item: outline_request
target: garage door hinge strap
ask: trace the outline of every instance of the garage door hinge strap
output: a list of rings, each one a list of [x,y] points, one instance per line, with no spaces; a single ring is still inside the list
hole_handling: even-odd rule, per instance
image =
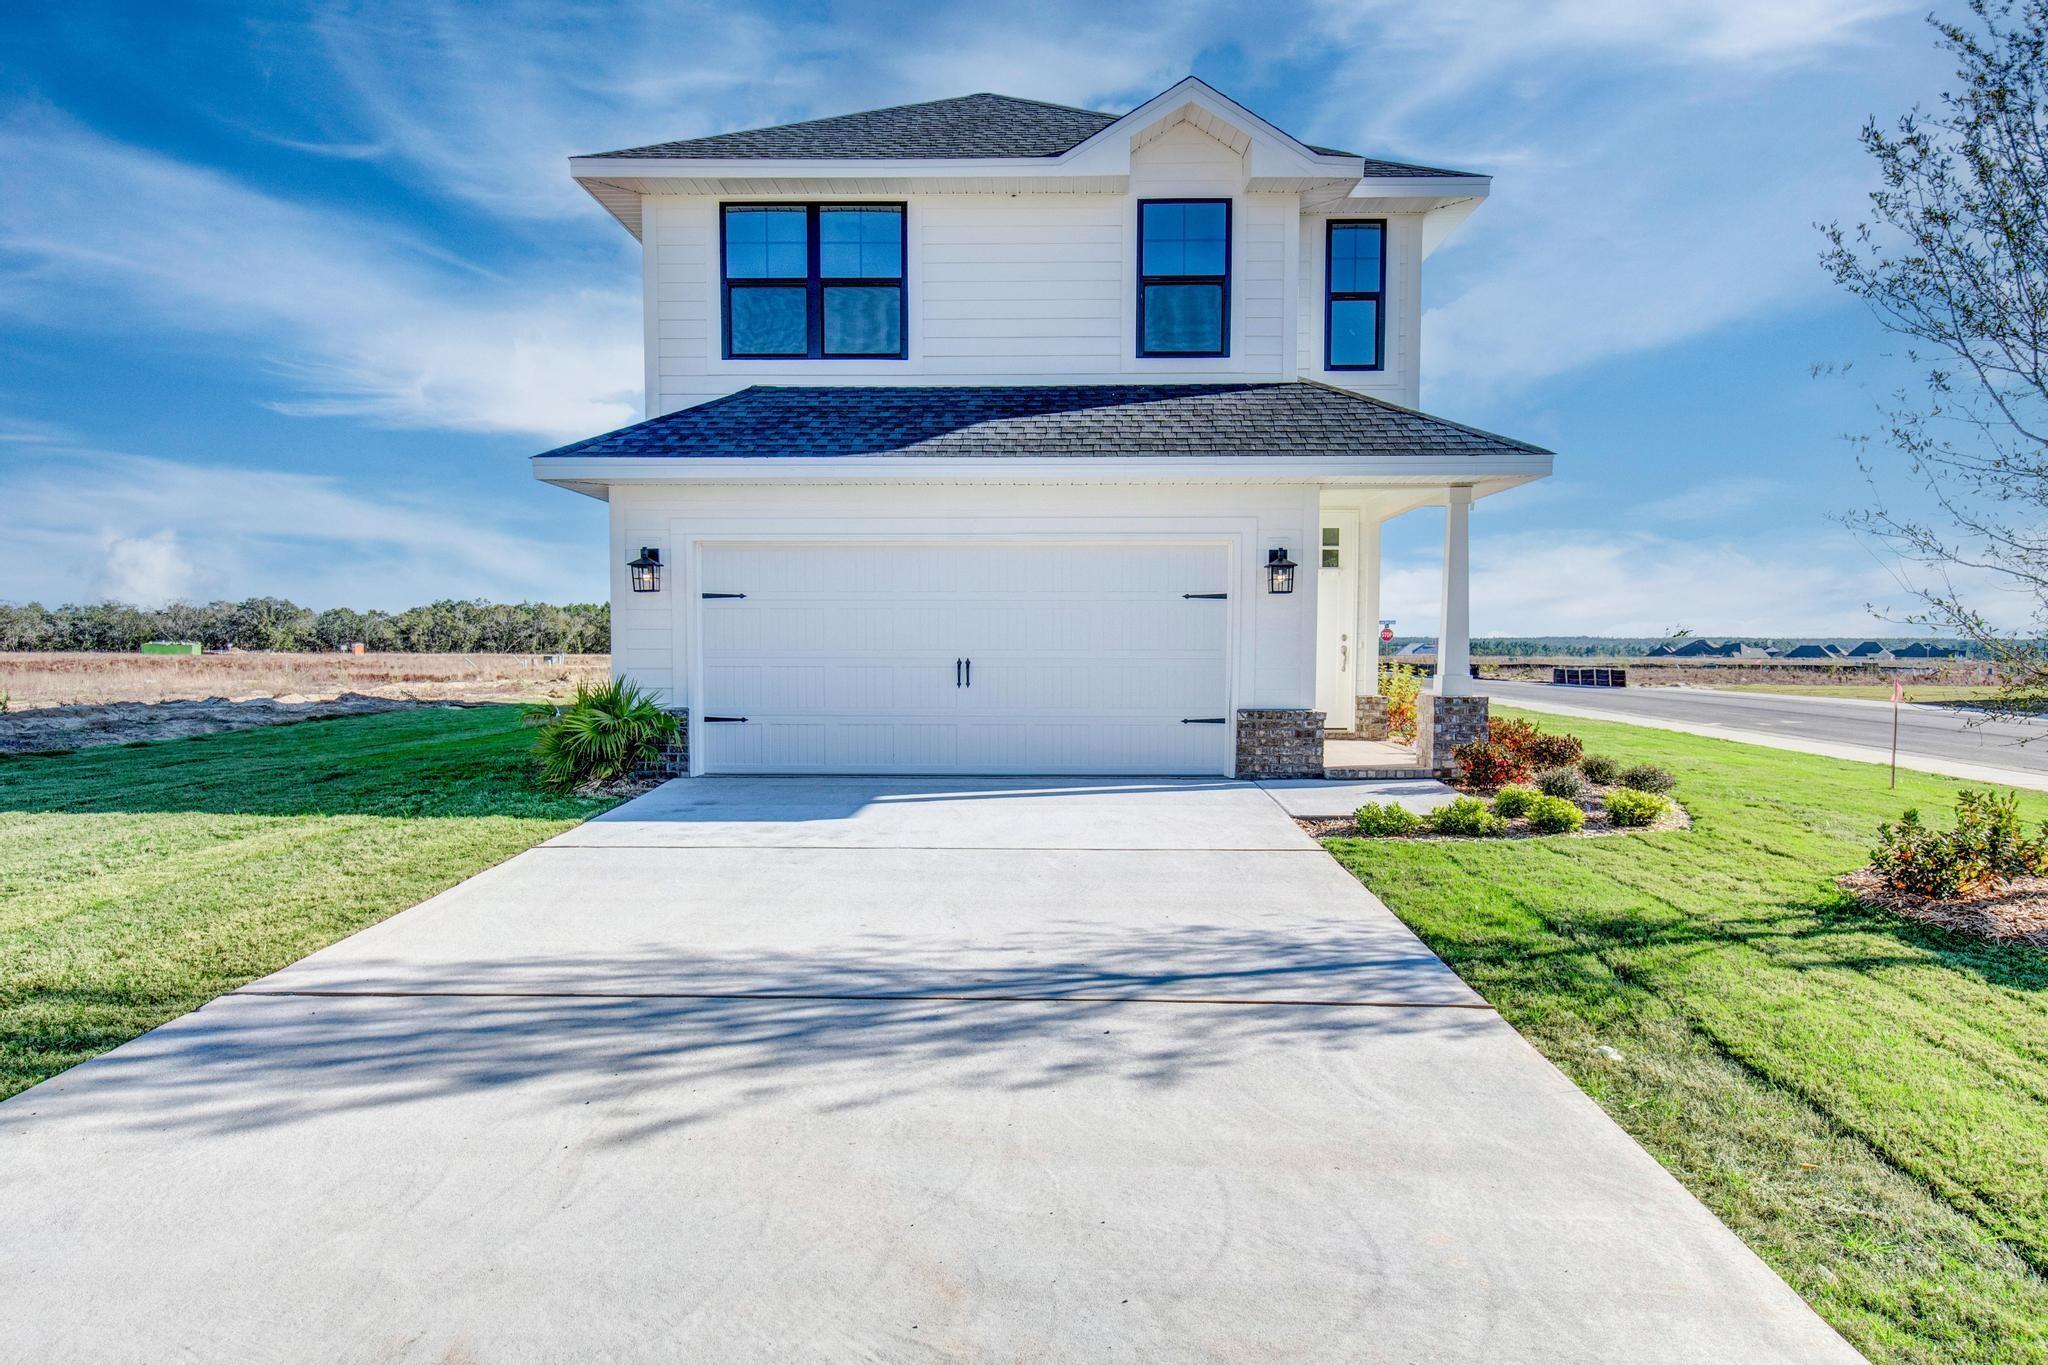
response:
[[[1182,724],[1210,724],[1221,725],[1227,722],[1227,717],[1216,717],[1212,718],[1183,718]]]
[[[1212,593],[1186,593],[1182,595],[1184,600],[1226,600],[1229,594],[1220,592]]]
[[[706,723],[745,723],[748,718],[744,716],[729,716],[707,715],[700,718]]]
[[[743,593],[709,592],[705,592],[700,595],[705,599],[744,599],[747,595]]]

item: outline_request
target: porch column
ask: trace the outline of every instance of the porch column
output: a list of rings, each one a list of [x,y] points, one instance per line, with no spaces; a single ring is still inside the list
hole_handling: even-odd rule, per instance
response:
[[[1357,642],[1354,691],[1361,696],[1377,695],[1380,656],[1381,550],[1381,522],[1362,517],[1356,554],[1357,567],[1356,620],[1352,637]]]
[[[1471,695],[1469,632],[1469,519],[1472,496],[1471,486],[1452,486],[1446,490],[1446,518],[1439,634],[1433,692],[1441,697]]]

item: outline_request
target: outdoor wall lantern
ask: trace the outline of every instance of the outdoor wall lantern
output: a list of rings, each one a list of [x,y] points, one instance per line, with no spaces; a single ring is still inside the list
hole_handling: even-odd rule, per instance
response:
[[[1290,594],[1294,588],[1296,564],[1288,558],[1285,548],[1270,549],[1266,569],[1268,577],[1268,592],[1274,594]]]
[[[661,563],[659,549],[654,547],[642,547],[638,558],[628,561],[627,566],[630,570],[632,590],[637,593],[655,592],[659,590]]]

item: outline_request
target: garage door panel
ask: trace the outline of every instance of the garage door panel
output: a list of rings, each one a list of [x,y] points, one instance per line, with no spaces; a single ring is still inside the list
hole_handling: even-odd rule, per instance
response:
[[[1227,602],[1188,600],[1185,593],[1223,591],[1227,558],[1219,546],[1158,544],[809,544],[706,547],[700,565],[705,591],[746,594],[702,603],[703,715],[746,716],[743,723],[704,723],[696,736],[705,772],[1217,773],[1230,771],[1227,727],[1181,722],[1224,715],[1227,707]],[[962,658],[973,660],[971,687],[955,668]]]

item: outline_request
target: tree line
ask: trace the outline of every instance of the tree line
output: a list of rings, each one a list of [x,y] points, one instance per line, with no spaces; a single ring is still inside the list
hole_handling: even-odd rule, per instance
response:
[[[209,650],[235,649],[292,652],[335,651],[359,642],[372,652],[431,653],[608,653],[611,615],[608,604],[491,603],[484,601],[442,600],[396,612],[334,608],[318,612],[281,598],[259,597],[238,602],[174,603],[150,610],[112,602],[45,607],[38,603],[0,606],[0,651],[134,651],[147,641],[197,641]]]

